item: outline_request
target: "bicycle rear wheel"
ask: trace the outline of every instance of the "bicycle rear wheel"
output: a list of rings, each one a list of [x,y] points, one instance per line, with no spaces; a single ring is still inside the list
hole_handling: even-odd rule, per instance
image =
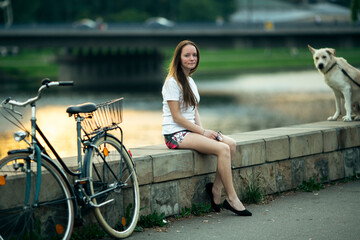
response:
[[[139,188],[136,173],[133,164],[127,151],[116,138],[108,135],[96,139],[94,145],[98,147],[98,150],[91,148],[85,161],[85,165],[87,176],[90,177],[89,188],[91,195],[99,194],[100,195],[92,200],[94,204],[100,204],[113,199],[113,201],[93,210],[99,223],[110,236],[117,238],[124,238],[129,236],[135,229],[139,215],[140,201]],[[104,193],[102,192],[110,189],[114,189]]]
[[[0,161],[0,239],[69,239],[72,231],[74,219],[73,208],[73,201],[71,198],[71,193],[65,181],[56,168],[47,159],[41,158],[41,181],[38,177],[38,162],[30,159],[28,153],[18,153],[7,156]],[[41,182],[39,183],[37,188],[37,181]]]

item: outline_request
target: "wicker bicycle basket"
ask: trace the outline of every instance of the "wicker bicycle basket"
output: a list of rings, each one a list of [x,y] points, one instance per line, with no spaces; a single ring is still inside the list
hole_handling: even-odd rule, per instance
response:
[[[81,114],[79,115],[85,119],[81,123],[82,127],[88,134],[95,133],[102,129],[115,127],[122,122],[122,120],[123,98],[118,98],[113,100],[98,104],[97,106],[97,110],[91,113]]]

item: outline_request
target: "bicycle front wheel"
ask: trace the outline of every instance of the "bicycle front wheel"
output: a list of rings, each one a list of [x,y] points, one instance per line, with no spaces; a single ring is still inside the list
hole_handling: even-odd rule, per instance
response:
[[[113,136],[107,135],[96,140],[94,144],[98,149],[92,148],[90,154],[85,163],[86,173],[90,180],[89,185],[90,194],[97,197],[92,198],[93,203],[98,205],[105,204],[94,209],[95,215],[99,223],[110,236],[117,238],[124,238],[129,236],[135,229],[139,215],[140,201],[139,187],[136,173],[130,157],[124,146]]]
[[[18,153],[7,156],[0,161],[0,239],[69,239],[72,231],[74,219],[73,212],[73,202],[69,188],[65,181],[54,165],[44,158],[41,159],[41,166],[38,166],[38,162],[29,158],[29,154],[23,153]],[[41,168],[41,174],[38,173]]]

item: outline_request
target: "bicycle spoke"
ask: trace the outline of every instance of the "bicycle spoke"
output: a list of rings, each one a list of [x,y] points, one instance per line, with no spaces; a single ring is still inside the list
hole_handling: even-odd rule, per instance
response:
[[[20,165],[16,164],[28,158],[28,154],[20,153],[7,156],[0,161],[0,176],[7,175],[5,184],[0,187],[0,230],[1,236],[5,239],[46,239],[59,238],[69,239],[73,225],[73,199],[67,185],[54,167],[46,159],[42,159],[41,170],[36,161],[31,161],[31,165],[25,166],[27,163]],[[41,173],[43,175],[41,179],[36,176]],[[39,201],[35,204],[36,196],[37,194]],[[25,172],[21,169],[29,169]],[[64,229],[58,232],[57,229]],[[36,183],[41,180],[40,184]]]
[[[93,179],[89,183],[90,195],[94,196],[93,203],[100,204],[108,200],[112,200],[112,202],[95,209],[95,215],[101,225],[112,237],[123,238],[130,235],[135,228],[139,214],[139,191],[136,174],[133,168],[132,162],[124,147],[113,137],[108,135],[98,139],[94,144],[98,148],[93,150],[92,155],[86,157],[90,161],[86,170],[87,177]]]

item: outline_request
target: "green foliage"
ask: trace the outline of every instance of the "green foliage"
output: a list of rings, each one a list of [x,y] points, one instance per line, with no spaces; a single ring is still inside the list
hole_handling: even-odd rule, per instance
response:
[[[353,176],[347,177],[339,181],[343,183],[344,183],[352,181],[356,181],[360,179],[360,174],[358,174],[354,169],[353,172]]]
[[[99,225],[95,224],[91,224],[93,225],[86,225],[80,228],[76,229],[76,231],[73,231],[73,232],[70,239],[73,240],[83,240],[96,239],[100,239],[108,236]]]
[[[140,216],[140,218],[138,222],[138,226],[144,228],[149,228],[157,226],[162,227],[166,225],[167,223],[165,219],[165,213],[161,213],[160,216],[155,210],[154,212],[148,215],[144,216],[145,215]]]
[[[257,204],[261,202],[264,199],[265,195],[264,191],[260,184],[260,178],[261,172],[259,172],[255,177],[253,173],[251,176],[249,181],[248,179],[244,189],[242,189],[242,200],[244,203],[251,204]]]
[[[183,0],[179,2],[180,15],[179,13],[178,17],[180,21],[187,21],[189,22],[192,21],[215,21],[216,17],[220,15],[221,15],[220,10],[216,1],[214,0]],[[187,9],[194,9],[194,11],[189,10]]]
[[[134,22],[145,21],[148,17],[149,19],[149,14],[143,11],[138,10],[138,9],[129,8],[117,13],[108,14],[107,21],[112,22]]]
[[[191,213],[196,216],[199,216],[205,213],[210,213],[211,209],[211,205],[209,204],[202,203],[198,204],[192,204]]]
[[[237,49],[232,48],[212,50],[214,49],[200,49],[201,58],[198,70],[195,77],[201,76],[208,79],[214,76],[224,75],[232,76],[238,73],[269,71],[293,70],[298,69],[314,69],[313,62],[311,54],[306,46],[302,48],[298,48],[296,54],[292,54],[290,48],[275,48],[269,49],[259,48]],[[4,82],[7,81],[22,87],[22,89],[29,89],[33,83],[36,88],[42,78],[48,77],[52,80],[56,81],[58,76],[58,66],[53,60],[55,57],[55,49],[21,49],[18,55],[4,57],[0,62],[0,74]],[[351,64],[356,67],[360,67],[360,48],[352,48],[344,49],[336,49],[337,56],[345,58]],[[174,48],[169,49],[162,49],[165,61],[163,69],[167,68],[170,62]],[[196,79],[201,80],[201,78]]]
[[[186,207],[182,208],[182,209],[180,214],[176,216],[176,218],[187,217],[192,215],[196,216],[200,216],[203,214],[210,213],[211,211],[211,205],[209,204],[201,203],[199,204],[192,204],[192,207],[190,208]]]
[[[64,0],[60,1],[56,0],[34,0],[30,1],[16,0],[12,0],[12,5],[14,16],[14,23],[34,23],[38,22],[55,23],[73,22],[83,18],[88,18],[95,19],[101,16],[106,22],[117,21],[125,21],[142,22],[146,18],[160,16],[168,18],[175,21],[181,20],[192,21],[206,21],[213,20],[220,16],[225,19],[236,10],[235,5],[235,0],[161,0],[142,1],[122,0],[108,0],[104,1],[94,0]]]
[[[352,0],[351,5],[351,21],[353,22],[357,22],[358,18],[358,16],[360,9],[360,0]]]
[[[321,182],[315,182],[315,177],[313,177],[307,182],[308,181],[303,181],[303,182],[299,187],[298,185],[297,190],[303,191],[306,192],[319,191],[320,189],[324,189],[324,184],[322,184],[326,181],[327,177],[322,178]]]
[[[58,68],[57,64],[53,61],[55,54],[53,49],[44,49],[40,50],[26,49],[22,49],[17,55],[5,57],[0,63],[0,74],[4,79],[27,80],[35,80],[37,84],[44,76],[48,77],[53,80],[56,80],[58,73]]]

